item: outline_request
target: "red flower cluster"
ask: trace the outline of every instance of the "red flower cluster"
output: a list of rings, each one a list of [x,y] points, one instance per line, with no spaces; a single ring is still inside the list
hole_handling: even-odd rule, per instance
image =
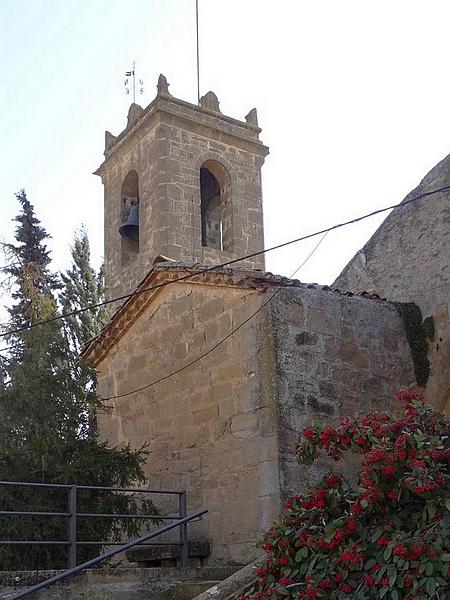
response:
[[[315,508],[324,508],[325,506],[326,494],[326,490],[323,488],[318,488],[312,495],[311,499],[302,499],[301,503],[302,507],[308,510]]]
[[[333,474],[333,475],[326,476],[324,480],[325,482],[328,487],[334,487],[342,484],[342,480],[341,476]]]
[[[419,394],[401,390],[397,396],[403,407],[402,415],[368,414],[360,418],[344,419],[336,426],[311,426],[304,429],[295,450],[299,461],[308,464],[321,454],[339,461],[347,451],[361,456],[358,489],[347,488],[341,475],[331,473],[308,495],[293,497],[287,500],[281,517],[267,535],[262,546],[266,554],[266,564],[257,571],[258,581],[254,590],[236,600],[323,600],[338,600],[356,595],[361,600],[389,599],[408,600],[450,596],[450,450],[447,446],[450,438],[450,426],[444,418],[422,403]]]
[[[362,553],[358,553],[354,548],[347,550],[343,551],[340,556],[337,560],[337,564],[340,565],[344,563],[347,563],[351,565],[357,565],[361,563],[364,559],[364,555]]]

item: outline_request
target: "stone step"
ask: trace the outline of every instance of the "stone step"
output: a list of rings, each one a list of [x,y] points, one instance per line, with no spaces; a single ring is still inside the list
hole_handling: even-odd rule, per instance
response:
[[[212,580],[210,581],[192,582],[188,582],[180,583],[178,587],[174,592],[173,600],[192,600],[201,594],[218,584],[221,580]]]
[[[159,545],[148,545],[142,544],[131,549],[125,552],[126,558],[131,562],[137,563],[137,567],[174,567],[179,566],[180,546],[162,543]],[[188,542],[188,556],[190,560],[189,566],[198,567],[202,566],[202,561],[210,555],[210,544],[206,541],[198,541],[192,540]]]
[[[108,568],[88,570],[29,597],[35,600],[191,600],[235,572],[238,567],[204,567],[202,568],[150,568],[146,569]],[[10,596],[53,576],[58,572],[50,571],[18,572],[0,572],[0,600],[6,600]]]

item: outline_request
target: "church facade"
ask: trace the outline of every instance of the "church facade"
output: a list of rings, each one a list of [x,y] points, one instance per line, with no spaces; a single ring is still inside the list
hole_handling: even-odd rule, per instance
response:
[[[135,448],[148,441],[150,452],[145,469],[152,488],[188,490],[189,511],[207,507],[207,518],[191,526],[191,536],[211,542],[210,564],[248,564],[257,554],[255,543],[276,516],[286,496],[306,489],[334,466],[326,461],[307,469],[293,464],[289,449],[299,430],[314,421],[332,420],[371,409],[391,407],[395,389],[415,385],[415,363],[400,306],[381,298],[382,288],[369,293],[342,276],[334,288],[305,283],[264,272],[263,231],[261,168],[269,150],[262,144],[255,109],[241,122],[221,114],[216,96],[209,91],[198,107],[170,96],[165,78],[160,76],[156,99],[145,109],[132,104],[126,129],[117,137],[106,134],[105,160],[98,171],[105,188],[105,250],[108,293],[110,298],[131,294],[118,303],[109,323],[84,351],[84,358],[97,368],[99,392],[109,409],[98,417],[101,435],[112,444],[130,443]]]

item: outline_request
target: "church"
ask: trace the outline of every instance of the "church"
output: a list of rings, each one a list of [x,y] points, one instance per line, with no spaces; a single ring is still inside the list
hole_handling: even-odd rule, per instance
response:
[[[333,466],[325,461],[309,468],[296,466],[289,451],[298,431],[313,422],[330,420],[375,408],[391,408],[395,389],[421,384],[431,404],[446,411],[450,402],[450,201],[445,192],[394,210],[331,286],[305,283],[269,273],[264,270],[264,241],[261,170],[270,150],[261,141],[256,108],[241,121],[222,114],[216,94],[208,92],[197,106],[172,96],[165,76],[159,76],[156,98],[144,109],[134,103],[129,110],[127,126],[117,137],[106,131],[105,159],[96,172],[104,186],[106,288],[110,299],[117,299],[109,323],[83,351],[83,358],[97,369],[99,393],[109,410],[97,416],[102,437],[112,445],[150,446],[145,472],[153,489],[187,489],[189,511],[208,508],[206,518],[190,527],[192,537],[210,542],[209,565],[247,564],[258,555],[255,544],[279,512],[280,504],[287,495],[305,490]],[[411,197],[450,183],[449,156],[426,177]]]

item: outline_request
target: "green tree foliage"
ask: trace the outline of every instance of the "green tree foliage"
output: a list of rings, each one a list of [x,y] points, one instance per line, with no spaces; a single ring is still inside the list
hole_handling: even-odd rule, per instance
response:
[[[89,240],[85,230],[81,229],[75,236],[73,245],[71,249],[72,263],[71,268],[61,275],[63,286],[59,295],[60,304],[63,312],[68,313],[83,309],[87,306],[92,306],[100,303],[105,300],[104,289],[104,279],[103,266],[97,273],[91,265]],[[71,345],[79,352],[91,339],[97,335],[108,319],[108,312],[105,305],[91,310],[82,312],[77,315],[71,316],[65,319],[67,334]]]
[[[96,396],[96,376],[95,369],[85,362],[79,359],[79,354],[87,343],[98,334],[108,319],[108,311],[106,306],[102,306],[89,310],[83,310],[87,307],[100,304],[105,300],[104,287],[103,266],[97,273],[91,264],[89,239],[85,230],[81,229],[75,236],[71,251],[72,265],[66,272],[60,274],[62,285],[58,293],[59,301],[62,313],[68,315],[62,322],[63,331],[69,350],[67,357],[71,372],[72,379],[84,388],[88,406],[86,406],[87,428],[91,430],[95,429],[96,423],[95,416],[96,412],[103,409]]]
[[[36,218],[33,207],[22,190],[17,196],[21,208],[16,220],[15,243],[6,246],[8,260],[3,270],[14,303],[8,308],[10,320],[6,331],[16,331],[5,336],[11,348],[2,358],[2,382],[0,401],[0,480],[125,487],[144,481],[142,466],[147,454],[146,449],[110,448],[98,438],[94,414],[103,407],[95,393],[95,378],[91,369],[78,360],[78,350],[102,325],[102,314],[85,314],[68,322],[57,320],[33,327],[38,322],[56,317],[60,310],[57,299],[58,292],[63,309],[81,308],[103,297],[102,279],[89,265],[89,245],[85,233],[76,238],[72,254],[73,266],[61,279],[51,273],[49,252],[46,245],[49,236]],[[20,568],[64,568],[68,549],[63,546],[36,546],[0,546],[0,569]],[[67,494],[65,490],[54,490],[0,487],[0,506],[7,510],[67,511]],[[8,518],[0,517],[1,539],[67,539],[67,519],[42,517]],[[150,501],[139,507],[134,497],[105,492],[84,491],[79,494],[79,512],[153,512]],[[130,535],[137,533],[139,520],[120,521],[83,519],[79,524],[79,540],[114,540],[125,531]],[[98,554],[99,547],[80,547],[79,561]]]

